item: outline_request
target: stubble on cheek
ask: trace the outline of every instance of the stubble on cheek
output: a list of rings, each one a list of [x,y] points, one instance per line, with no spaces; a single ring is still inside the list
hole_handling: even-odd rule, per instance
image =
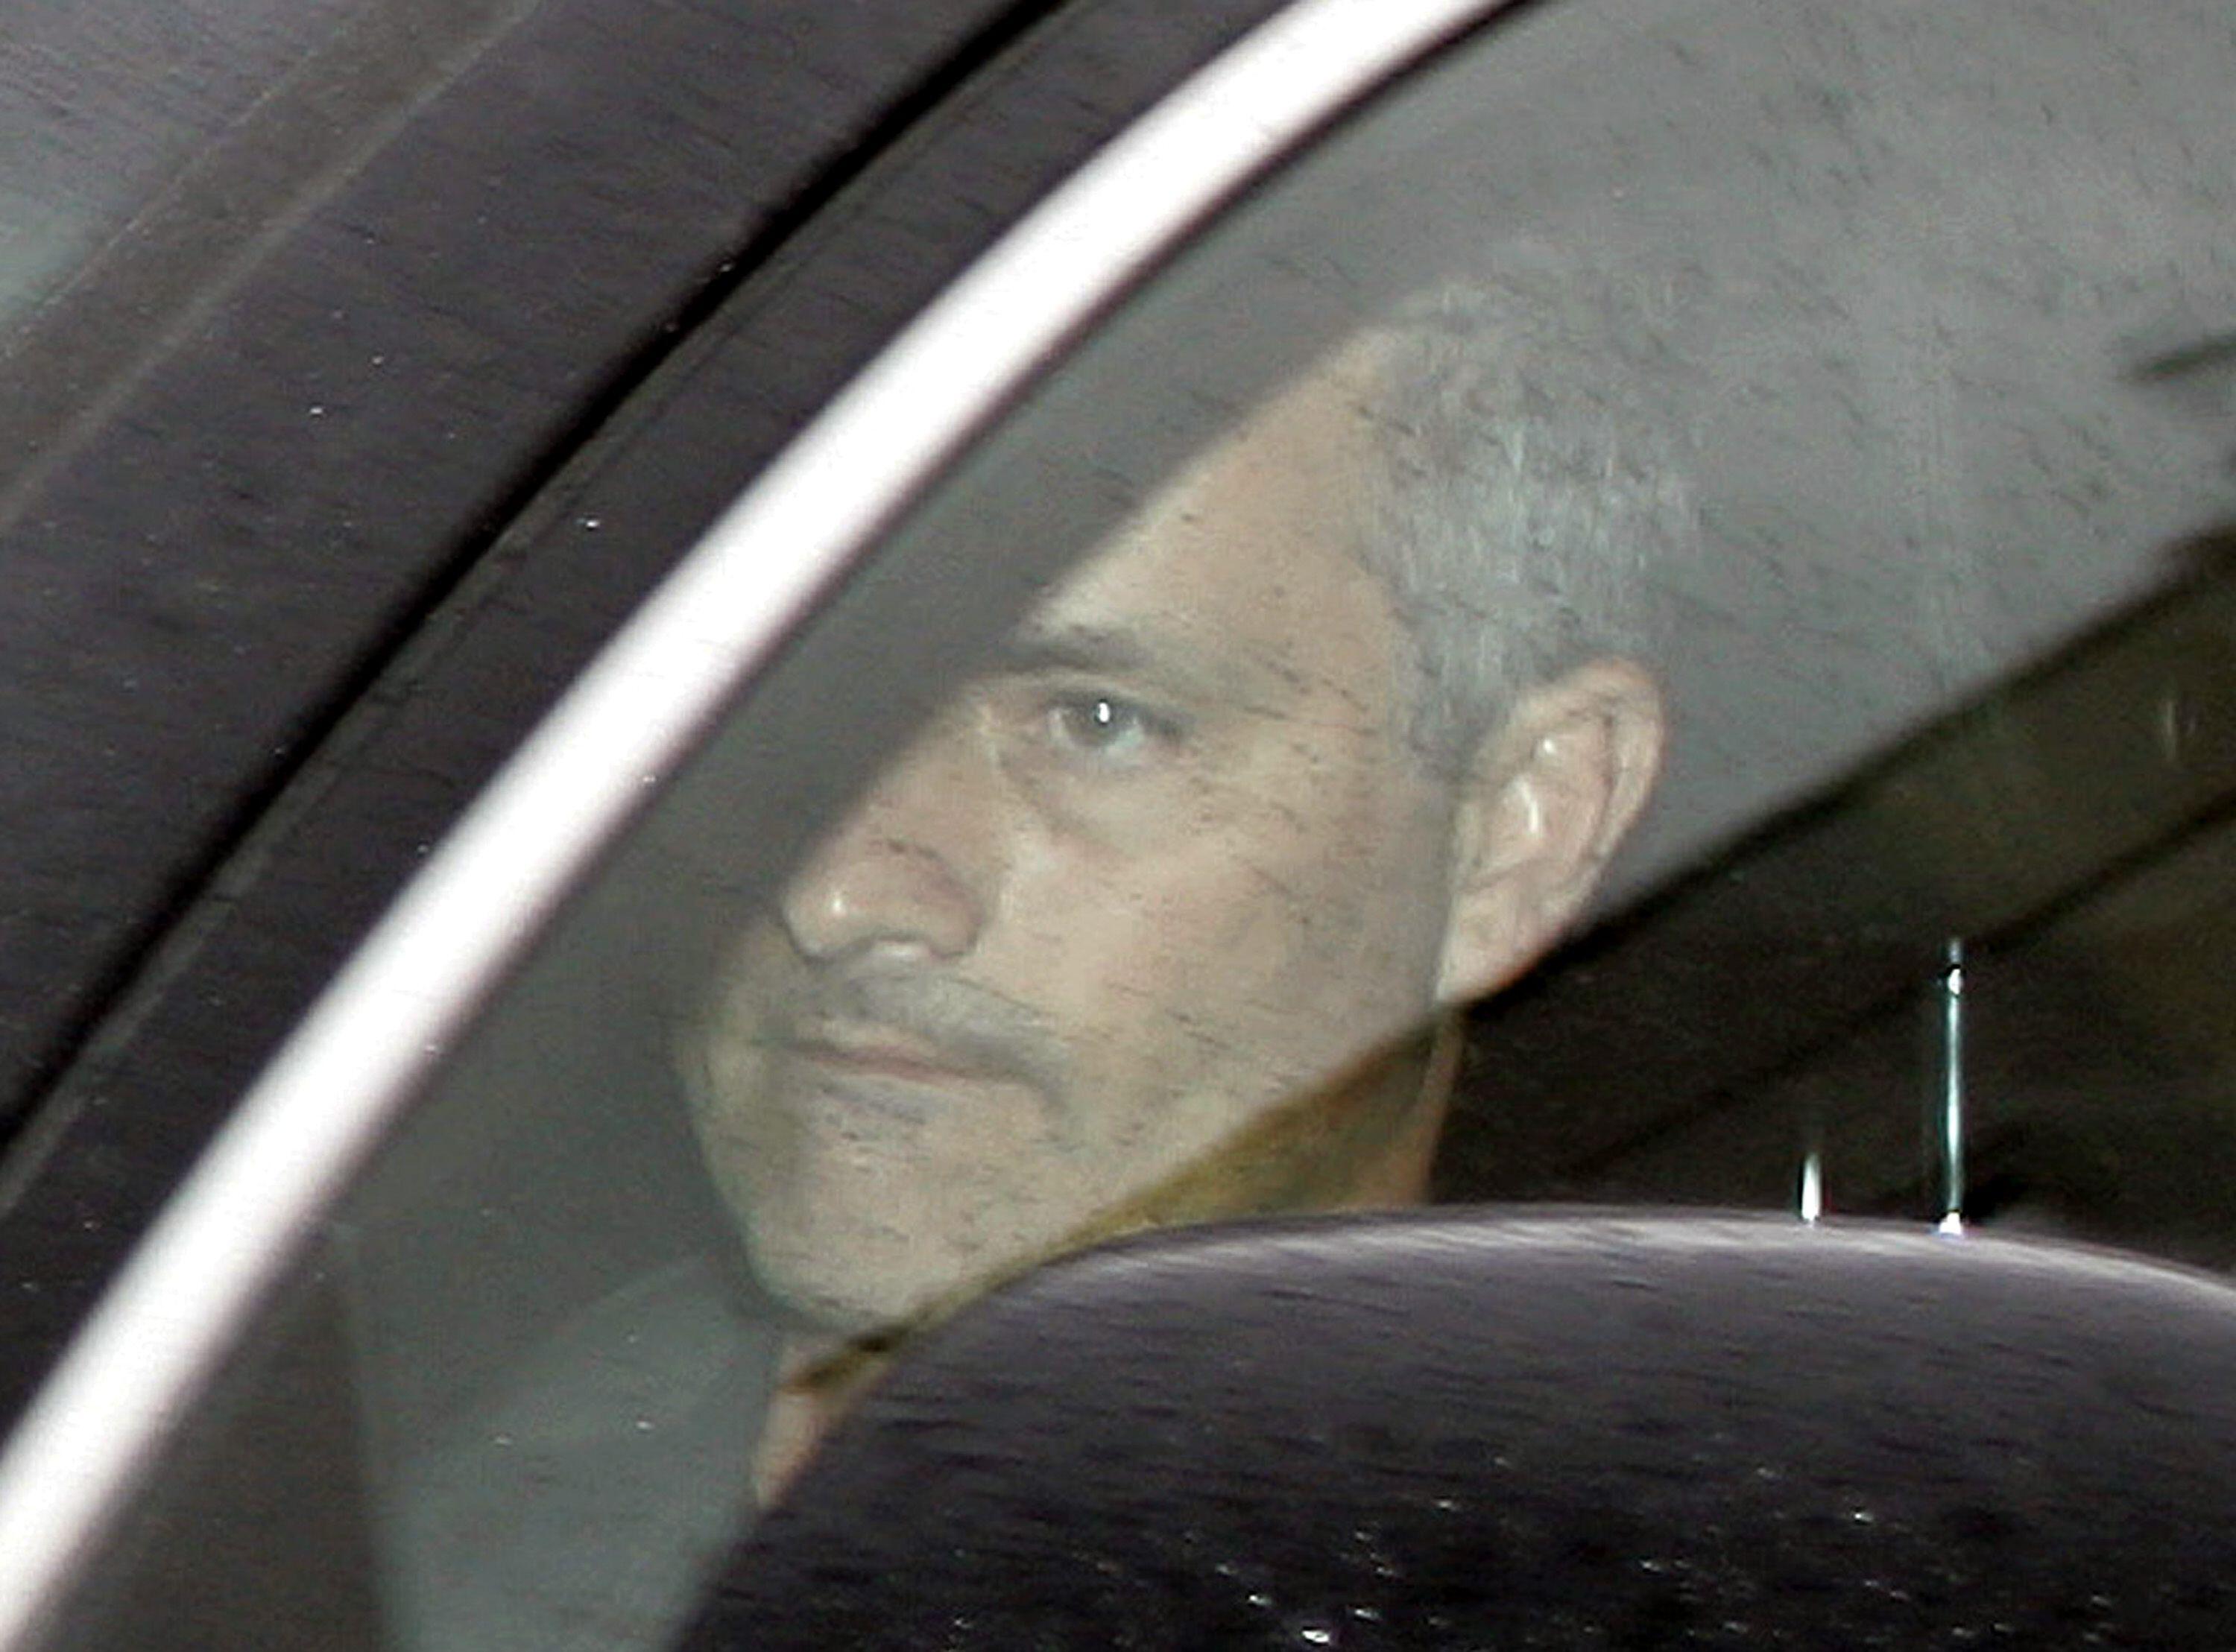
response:
[[[766,937],[747,940],[691,1052],[694,1120],[706,1160],[765,1285],[804,1319],[854,1334],[912,1315],[961,1288],[979,1289],[1026,1252],[1041,1253],[1075,1212],[1049,1210],[1049,1197],[1065,1183],[1059,1128],[1068,1114],[1053,1081],[1061,1051],[1033,1013],[982,989],[932,982],[844,979],[770,953]],[[893,1028],[966,1068],[949,1083],[858,1072],[803,1052],[800,1039],[832,1025]]]

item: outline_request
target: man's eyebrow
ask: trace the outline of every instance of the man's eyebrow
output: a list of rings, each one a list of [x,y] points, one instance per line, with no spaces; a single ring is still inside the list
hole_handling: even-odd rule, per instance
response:
[[[1233,659],[1213,659],[1181,639],[1157,638],[1137,627],[1110,627],[1082,623],[1037,624],[1029,620],[998,649],[989,664],[991,673],[1017,676],[1058,672],[1124,678],[1173,692],[1233,698],[1241,688]]]
[[[1134,672],[1154,668],[1159,662],[1159,652],[1134,631],[1081,626],[1041,626],[1028,621],[996,651],[992,665],[998,671],[1025,674],[1045,671]]]

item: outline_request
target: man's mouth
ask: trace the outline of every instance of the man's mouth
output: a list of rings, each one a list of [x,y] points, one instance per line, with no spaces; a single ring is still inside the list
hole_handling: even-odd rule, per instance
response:
[[[980,1062],[933,1043],[880,1028],[856,1028],[825,1026],[797,1032],[786,1042],[786,1052],[795,1059],[836,1076],[939,1087],[996,1081],[1005,1077]]]

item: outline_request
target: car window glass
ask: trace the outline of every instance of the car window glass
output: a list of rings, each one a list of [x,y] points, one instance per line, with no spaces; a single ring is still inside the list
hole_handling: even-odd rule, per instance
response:
[[[727,1537],[907,1337],[995,1282],[1071,1245],[1155,1223],[1455,1197],[1647,1199],[2032,1224],[2226,1261],[2228,1064],[2218,990],[2236,312],[2236,143],[2221,113],[2236,42],[2219,5],[1667,3],[1530,7],[1366,108],[1125,304],[931,492],[799,633],[557,924],[325,1231],[293,1295],[297,1340],[347,1374],[357,1526],[378,1617],[403,1644],[631,1644],[670,1628]]]

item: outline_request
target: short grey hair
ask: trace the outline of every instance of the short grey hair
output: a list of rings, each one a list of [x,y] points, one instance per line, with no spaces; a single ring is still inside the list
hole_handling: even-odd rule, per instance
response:
[[[1483,285],[1449,286],[1411,298],[1367,329],[1379,394],[1366,411],[1373,430],[1360,556],[1382,580],[1414,646],[1410,738],[1431,763],[1460,766],[1501,726],[1518,695],[1592,657],[1645,650],[1647,571],[1693,545],[1698,514],[1675,422],[1654,406],[1662,332],[1611,284],[1566,272],[1534,271]]]

